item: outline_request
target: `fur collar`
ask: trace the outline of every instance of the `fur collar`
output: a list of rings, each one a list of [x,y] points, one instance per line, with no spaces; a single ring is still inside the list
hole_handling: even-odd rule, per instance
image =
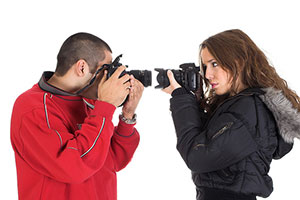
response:
[[[265,89],[261,89],[266,93],[264,94],[259,96],[273,114],[277,124],[279,131],[280,134],[285,141],[285,142],[289,143],[293,143],[294,138],[296,138],[300,139],[300,113],[296,110],[298,109],[293,108],[292,104],[284,95],[282,91],[277,90],[273,88],[263,88]]]

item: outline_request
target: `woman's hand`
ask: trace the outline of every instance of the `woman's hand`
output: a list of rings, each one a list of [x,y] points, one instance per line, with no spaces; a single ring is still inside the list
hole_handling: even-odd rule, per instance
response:
[[[168,70],[167,73],[167,75],[169,79],[170,85],[167,87],[161,90],[164,92],[169,93],[167,94],[172,94],[172,92],[176,89],[181,87],[175,79],[173,74],[171,70]]]

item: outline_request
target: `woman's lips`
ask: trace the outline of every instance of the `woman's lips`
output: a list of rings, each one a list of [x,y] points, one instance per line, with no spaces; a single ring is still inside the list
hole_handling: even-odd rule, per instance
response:
[[[212,89],[213,89],[219,84],[216,83],[211,83]]]

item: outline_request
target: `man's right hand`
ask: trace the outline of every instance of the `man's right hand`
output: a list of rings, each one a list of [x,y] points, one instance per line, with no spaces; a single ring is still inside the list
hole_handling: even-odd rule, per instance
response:
[[[130,89],[130,80],[129,82],[130,76],[126,74],[119,78],[120,74],[127,68],[124,66],[120,66],[112,75],[107,81],[106,79],[107,75],[107,71],[105,71],[103,76],[98,86],[98,100],[107,102],[114,105],[116,107],[117,107],[123,103],[129,93]]]

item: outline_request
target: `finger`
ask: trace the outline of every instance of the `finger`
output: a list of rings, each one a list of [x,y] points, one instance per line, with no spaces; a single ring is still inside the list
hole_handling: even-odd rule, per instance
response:
[[[131,99],[132,97],[133,96],[135,91],[134,87],[130,86],[129,90],[130,89],[129,95]]]
[[[130,81],[132,88],[135,84],[135,80],[136,80],[133,75],[130,75]]]
[[[133,100],[135,96],[134,88],[132,88],[130,89],[129,98],[131,100]]]
[[[143,92],[144,88],[145,87],[141,84],[136,84],[134,88],[135,92],[138,96],[141,96]]]
[[[137,87],[135,88],[139,87],[137,88],[142,88],[143,90],[144,86],[139,80],[134,78],[134,85]]]
[[[113,73],[111,77],[116,78],[118,79],[123,71],[127,68],[126,67],[122,65],[123,66],[118,67],[114,73]]]
[[[133,87],[135,90],[137,94],[142,93],[144,89],[144,85],[138,80],[136,78],[133,86]]]
[[[136,90],[136,84],[135,86],[134,81],[130,80],[130,85],[131,85],[130,89],[131,91],[129,92],[134,93]]]
[[[123,83],[124,83],[130,80],[130,76],[127,74],[125,74],[125,75],[119,78],[119,80]]]
[[[170,70],[168,70],[167,73],[167,75],[171,84],[175,82],[177,80],[175,80],[173,72]]]
[[[99,84],[100,85],[104,83],[107,79],[107,70],[105,70],[102,78]]]
[[[138,88],[142,91],[143,91],[145,87],[144,86],[141,82],[137,80],[136,83],[137,81]]]
[[[167,74],[170,82],[170,86],[171,86],[175,89],[179,87],[181,87],[181,86],[176,80],[172,71],[170,70],[168,70]]]
[[[137,90],[133,87],[131,87],[130,90],[131,96],[135,95],[136,91]]]
[[[126,96],[130,94],[130,88],[127,88],[126,91]]]
[[[130,82],[127,82],[123,84],[124,88],[129,89],[131,88],[131,86]]]

